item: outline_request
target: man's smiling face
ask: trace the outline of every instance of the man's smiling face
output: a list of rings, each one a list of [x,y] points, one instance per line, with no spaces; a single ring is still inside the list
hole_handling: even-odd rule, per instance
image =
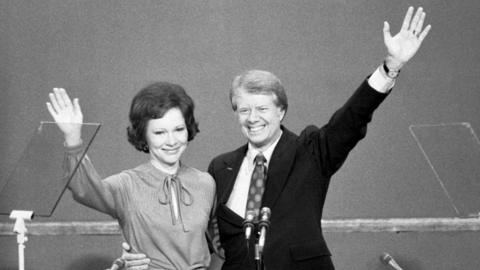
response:
[[[286,112],[276,104],[276,97],[273,93],[269,94],[261,93],[250,93],[241,88],[236,90],[232,100],[236,105],[236,112],[241,128],[242,132],[244,135],[252,145],[260,149],[265,149],[275,141],[281,135],[281,122]]]

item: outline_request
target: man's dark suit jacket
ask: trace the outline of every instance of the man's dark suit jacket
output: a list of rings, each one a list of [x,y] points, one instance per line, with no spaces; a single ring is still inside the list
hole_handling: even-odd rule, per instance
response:
[[[326,243],[322,234],[321,221],[323,208],[331,176],[338,170],[353,147],[366,135],[367,125],[371,120],[374,111],[387,95],[374,91],[365,80],[344,106],[337,110],[326,125],[321,128],[309,125],[298,136],[282,126],[283,134],[274,150],[269,163],[266,186],[261,205],[271,208],[271,223],[266,240],[263,259],[266,270],[293,269],[334,269]],[[210,164],[208,171],[214,177],[217,187],[217,217],[221,243],[225,253],[225,262],[222,269],[256,269],[253,254],[253,246],[247,247],[242,228],[243,219],[226,206],[240,167],[247,151],[247,144],[235,150],[218,156]]]

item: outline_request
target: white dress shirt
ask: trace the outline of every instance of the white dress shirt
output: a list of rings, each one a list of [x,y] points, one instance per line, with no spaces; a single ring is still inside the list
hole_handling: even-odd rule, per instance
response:
[[[249,142],[248,149],[238,173],[232,192],[227,203],[227,207],[228,207],[237,214],[242,217],[245,218],[246,207],[248,198],[248,193],[250,185],[251,177],[255,166],[254,163],[254,158],[260,151],[253,146]],[[268,172],[268,166],[273,152],[281,136],[281,133],[276,141],[271,145],[264,151],[262,153],[266,159],[266,166]]]

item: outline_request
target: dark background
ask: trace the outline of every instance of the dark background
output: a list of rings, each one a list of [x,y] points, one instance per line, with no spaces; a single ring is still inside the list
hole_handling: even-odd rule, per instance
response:
[[[422,124],[469,122],[474,131],[480,128],[479,88],[480,58],[478,51],[480,36],[480,2],[472,0],[458,1],[436,0],[424,1],[338,0],[314,1],[117,1],[46,0],[42,1],[1,0],[0,5],[0,179],[3,183],[20,156],[40,121],[51,120],[44,104],[52,87],[63,87],[80,100],[86,122],[100,122],[102,127],[88,154],[103,177],[144,162],[148,157],[136,151],[125,139],[130,100],[140,88],[153,81],[164,80],[181,84],[196,102],[196,116],[202,130],[190,145],[182,160],[190,165],[205,171],[212,157],[245,143],[227,98],[232,77],[250,68],[270,70],[280,77],[287,90],[290,106],[284,124],[292,131],[299,132],[308,124],[322,125],[356,88],[381,62],[386,54],[382,37],[383,20],[389,21],[394,35],[398,32],[408,5],[423,6],[427,13],[426,23],[433,26],[420,51],[402,71],[393,92],[377,111],[366,137],[353,151],[341,170],[334,176],[324,211],[324,218],[389,218],[452,217],[456,214],[411,134],[408,126]],[[426,233],[326,233],[338,269],[383,269],[378,260],[380,252],[389,251],[408,269],[472,269],[480,263],[476,250],[480,248],[478,232]],[[26,249],[27,269],[101,269],[107,267],[120,251],[121,236],[31,236]],[[107,216],[75,203],[67,191],[50,219],[37,217],[36,221],[74,221],[111,220]],[[15,237],[0,237],[0,269],[17,269]],[[0,221],[7,222],[9,218],[1,217]]]

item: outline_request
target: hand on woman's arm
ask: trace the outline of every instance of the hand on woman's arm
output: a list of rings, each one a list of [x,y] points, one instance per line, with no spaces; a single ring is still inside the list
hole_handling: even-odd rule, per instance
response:
[[[128,243],[124,242],[122,244],[122,249],[123,249],[121,258],[124,262],[124,269],[129,270],[141,270],[148,269],[150,262],[150,260],[145,254],[141,253],[137,253],[132,249]]]

